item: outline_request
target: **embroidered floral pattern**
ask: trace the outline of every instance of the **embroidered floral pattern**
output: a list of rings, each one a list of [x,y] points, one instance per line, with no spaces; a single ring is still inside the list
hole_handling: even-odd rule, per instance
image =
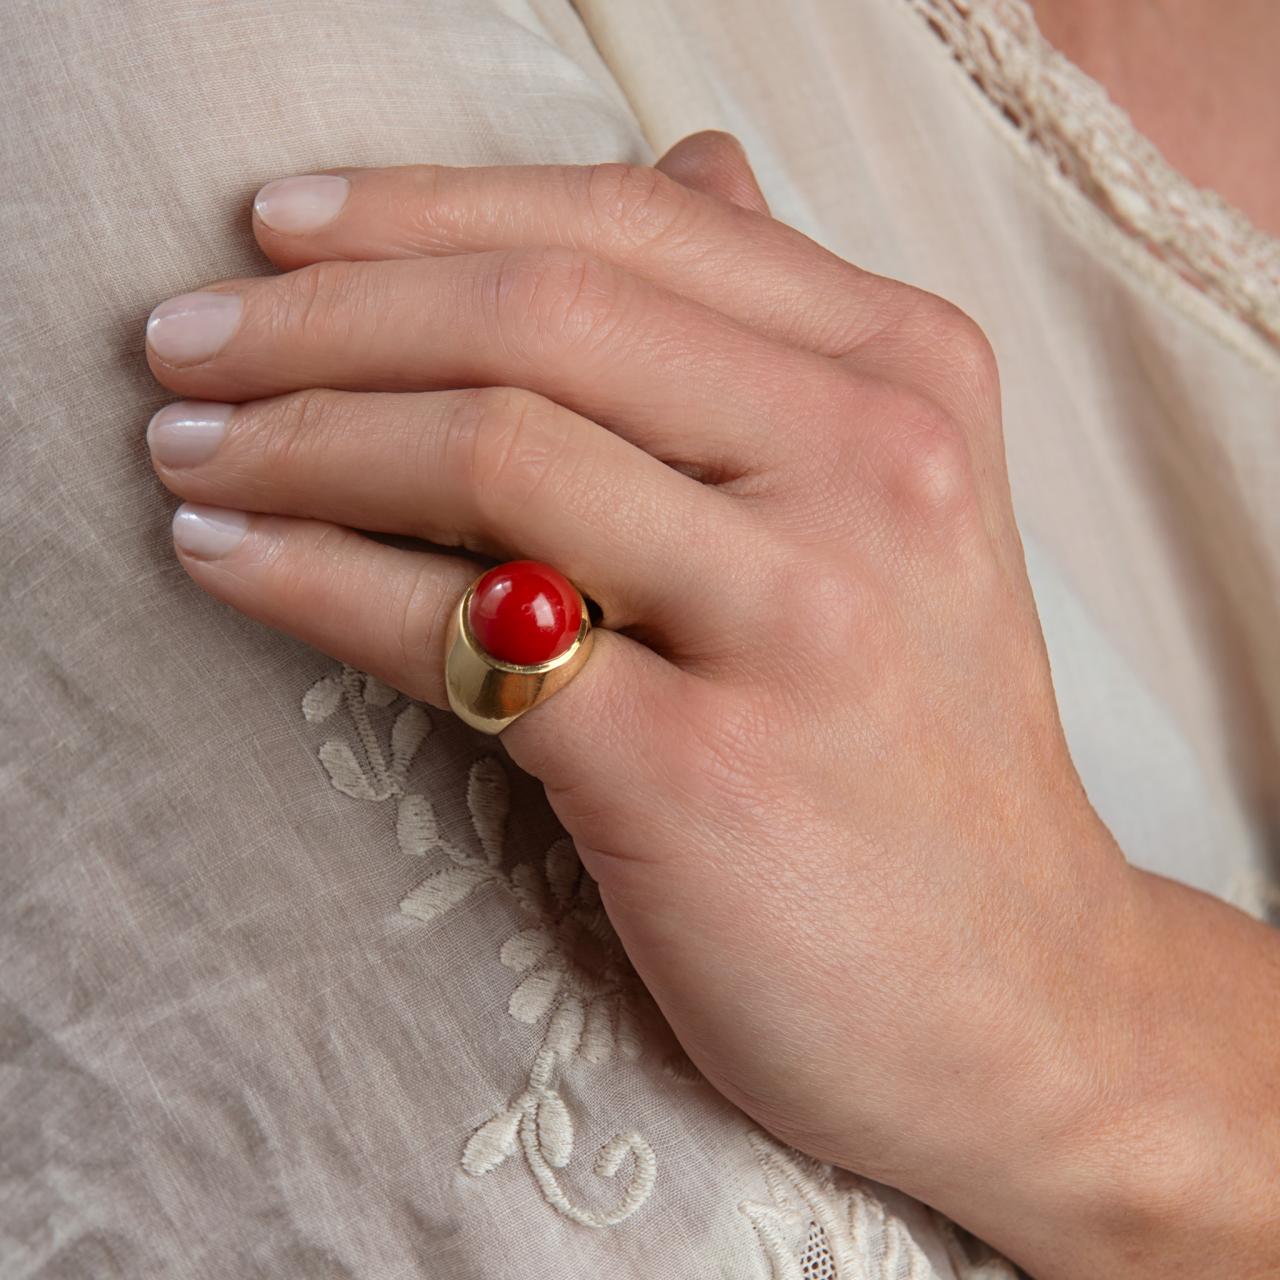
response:
[[[905,1227],[851,1177],[780,1146],[759,1132],[749,1136],[772,1198],[770,1203],[747,1201],[738,1206],[753,1227],[771,1269],[771,1280],[935,1280],[934,1270]]]
[[[591,1063],[607,1063],[616,1048],[632,1059],[641,1053],[641,1040],[627,986],[625,966],[616,939],[601,906],[594,881],[583,873],[570,840],[564,837],[548,849],[541,879],[527,863],[517,867],[512,877],[512,891],[541,922],[508,938],[500,953],[501,963],[523,976],[508,1004],[510,1014],[531,1026],[550,1011],[551,1015],[544,1043],[562,1057],[577,1053]]]
[[[615,1053],[634,1058],[642,1052],[636,1003],[639,988],[605,914],[593,881],[585,874],[569,837],[555,840],[537,865],[506,859],[505,835],[509,806],[509,779],[502,761],[489,755],[475,761],[468,774],[467,803],[478,848],[471,850],[443,836],[430,799],[408,785],[412,763],[432,727],[428,712],[400,695],[375,679],[344,665],[339,674],[321,678],[305,693],[301,707],[308,723],[326,723],[344,709],[355,737],[330,736],[317,752],[334,788],[356,799],[397,804],[396,839],[404,854],[441,862],[401,903],[401,911],[418,921],[434,922],[484,887],[508,891],[532,922],[508,938],[500,950],[500,962],[521,977],[508,1002],[508,1013],[519,1022],[538,1029],[538,1045],[525,1087],[473,1132],[462,1149],[461,1167],[476,1178],[491,1172],[519,1151],[546,1201],[569,1219],[591,1228],[617,1225],[648,1200],[656,1179],[656,1157],[646,1140],[634,1130],[616,1134],[597,1151],[593,1166],[596,1176],[613,1180],[629,1169],[626,1183],[613,1206],[596,1210],[572,1202],[557,1174],[573,1159],[576,1126],[556,1083],[565,1061],[578,1057],[593,1065],[607,1063]],[[376,710],[392,715],[386,747],[374,723]]]
[[[346,666],[312,684],[302,699],[302,714],[310,724],[331,724],[341,713],[349,730],[324,739],[317,755],[335,789],[355,799],[396,805],[396,840],[402,852],[435,865],[401,903],[402,913],[420,922],[435,922],[483,888],[507,892],[530,921],[504,940],[497,958],[519,979],[506,1006],[512,1019],[536,1030],[537,1046],[525,1085],[469,1135],[461,1150],[460,1165],[471,1177],[485,1177],[518,1153],[547,1203],[574,1222],[593,1229],[617,1225],[635,1213],[651,1196],[657,1177],[657,1160],[648,1142],[636,1131],[618,1132],[596,1151],[591,1168],[600,1179],[627,1177],[612,1205],[590,1208],[572,1200],[558,1174],[575,1159],[575,1120],[558,1087],[561,1072],[573,1059],[600,1066],[618,1055],[632,1059],[665,1043],[663,1069],[679,1082],[701,1079],[658,1019],[646,1019],[643,1036],[639,1005],[644,996],[569,837],[561,836],[534,862],[511,860],[505,851],[511,782],[501,759],[482,755],[469,768],[465,793],[475,846],[460,844],[441,832],[431,800],[411,786],[412,767],[433,726],[428,711],[374,678]],[[747,1133],[763,1171],[772,1201],[740,1204],[769,1265],[771,1280],[936,1280],[935,1272],[906,1227],[855,1177],[780,1146],[757,1130]],[[1016,1280],[1018,1272],[938,1217],[958,1280]]]
[[[749,1135],[772,1199],[769,1203],[746,1201],[738,1207],[751,1223],[770,1267],[770,1280],[937,1280],[938,1273],[915,1241],[907,1224],[888,1210],[874,1191],[854,1175],[798,1154],[757,1131]],[[936,1213],[929,1216],[942,1235],[953,1274],[959,1280],[1020,1280],[1022,1272]]]

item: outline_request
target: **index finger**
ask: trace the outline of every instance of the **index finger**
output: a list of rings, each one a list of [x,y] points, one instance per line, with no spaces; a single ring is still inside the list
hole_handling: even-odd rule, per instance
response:
[[[653,168],[620,164],[584,166],[455,167],[415,165],[376,169],[339,169],[267,183],[254,200],[254,230],[261,247],[276,265],[287,270],[328,259],[359,260],[424,257],[555,246],[583,251],[723,313],[777,340],[832,357],[848,354],[919,310],[922,292],[858,268],[780,221],[689,188]]]

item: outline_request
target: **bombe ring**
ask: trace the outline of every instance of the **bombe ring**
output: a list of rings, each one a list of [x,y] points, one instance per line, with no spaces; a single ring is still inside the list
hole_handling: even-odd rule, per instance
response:
[[[496,566],[478,577],[466,590],[449,622],[445,644],[445,675],[448,700],[454,713],[482,732],[496,734],[518,717],[562,688],[584,665],[592,648],[593,630],[583,595],[564,575],[543,562],[516,559]]]

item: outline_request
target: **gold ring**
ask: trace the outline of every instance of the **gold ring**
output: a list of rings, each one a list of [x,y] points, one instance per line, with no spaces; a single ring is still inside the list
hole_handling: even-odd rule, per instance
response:
[[[465,591],[450,619],[445,640],[445,680],[450,707],[462,720],[485,733],[497,734],[512,721],[562,688],[586,664],[594,634],[584,597],[569,580],[549,565],[531,559],[505,562],[479,576]]]

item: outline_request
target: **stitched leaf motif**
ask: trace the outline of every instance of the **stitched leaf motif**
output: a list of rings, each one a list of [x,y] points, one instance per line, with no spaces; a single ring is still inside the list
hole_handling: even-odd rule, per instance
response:
[[[500,952],[500,960],[503,965],[517,972],[522,972],[528,969],[546,954],[552,946],[553,939],[549,930],[544,927],[539,926],[521,930],[509,938],[503,945]]]
[[[320,723],[329,718],[338,708],[342,699],[342,688],[340,682],[332,677],[326,676],[315,682],[304,694],[302,705],[304,718],[310,723]]]
[[[333,786],[342,793],[357,799],[373,800],[378,798],[376,789],[346,741],[341,739],[329,739],[319,748],[319,758],[328,773]]]
[[[571,838],[563,837],[555,842],[546,853],[546,875],[548,884],[557,903],[563,907],[569,903],[582,873],[581,865]]]
[[[378,707],[386,707],[395,701],[400,695],[396,689],[375,677],[366,675],[364,679],[363,690],[363,698],[368,704]]]
[[[406,770],[431,728],[429,719],[421,706],[410,703],[396,717],[391,731],[392,766],[402,774]]]
[[[554,1168],[563,1168],[570,1162],[574,1136],[571,1116],[559,1095],[551,1092],[539,1101],[536,1120],[538,1143],[547,1162]]]
[[[465,1147],[462,1158],[462,1165],[466,1172],[476,1176],[482,1175],[493,1170],[515,1151],[518,1127],[522,1116],[522,1109],[514,1105],[486,1122],[472,1134]]]
[[[612,1012],[606,1001],[595,1001],[588,1008],[580,1046],[581,1055],[588,1061],[595,1064],[607,1063],[612,1056],[615,1040]]]
[[[562,969],[549,967],[535,970],[522,980],[510,998],[509,1011],[516,1019],[527,1024],[534,1024],[547,1012],[560,988],[563,978]]]
[[[500,762],[491,755],[475,761],[469,773],[467,797],[475,829],[486,859],[490,866],[498,866],[502,858],[504,834],[509,804],[509,787],[507,775]]]
[[[439,836],[433,807],[424,795],[410,794],[401,798],[398,805],[396,833],[399,846],[404,853],[422,858],[439,846]]]
[[[585,1012],[582,1000],[574,995],[561,1000],[554,1013],[543,1042],[547,1049],[561,1056],[568,1056],[578,1051],[585,1022]]]
[[[450,866],[434,874],[407,895],[401,902],[401,909],[405,914],[424,922],[429,922],[462,901],[482,885],[493,883],[494,877],[488,869],[468,866]]]

